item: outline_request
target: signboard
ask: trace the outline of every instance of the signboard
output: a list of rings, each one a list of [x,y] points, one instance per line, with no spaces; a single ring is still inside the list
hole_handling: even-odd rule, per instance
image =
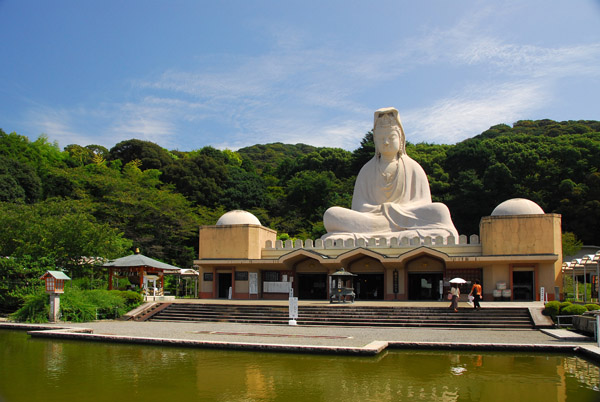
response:
[[[296,297],[290,297],[289,300],[289,325],[296,325],[296,321],[298,317],[298,298]]]
[[[288,294],[291,287],[291,283],[289,282],[263,282],[263,292],[266,293],[284,293]]]
[[[547,297],[545,292],[545,288],[543,287],[541,287],[540,290],[540,301],[544,302],[544,305],[547,301]]]
[[[258,273],[254,272],[250,272],[249,275],[249,294],[256,295],[258,294]]]
[[[394,294],[398,294],[399,292],[399,275],[397,270],[394,270],[393,273],[393,292]]]

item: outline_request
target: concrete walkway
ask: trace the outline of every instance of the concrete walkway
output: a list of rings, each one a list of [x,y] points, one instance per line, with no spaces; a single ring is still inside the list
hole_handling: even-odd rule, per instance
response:
[[[94,341],[225,349],[304,353],[318,353],[364,355],[375,355],[386,349],[400,348],[409,349],[498,350],[576,353],[600,363],[600,349],[592,338],[579,336],[567,330],[496,330],[356,327],[265,325],[226,323],[180,323],[117,321],[110,320],[84,323],[26,324],[0,322],[0,328],[27,330],[30,336]]]

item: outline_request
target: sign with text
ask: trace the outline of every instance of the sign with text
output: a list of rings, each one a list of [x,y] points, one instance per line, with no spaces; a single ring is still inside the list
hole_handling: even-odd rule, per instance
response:
[[[258,273],[254,272],[250,272],[249,275],[249,294],[254,295],[258,294]]]
[[[290,297],[289,300],[289,319],[292,320],[296,320],[298,317],[298,297]]]

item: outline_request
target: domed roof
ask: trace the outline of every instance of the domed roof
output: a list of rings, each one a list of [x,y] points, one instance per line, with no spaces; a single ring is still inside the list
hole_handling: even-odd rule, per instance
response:
[[[544,212],[540,206],[534,202],[530,200],[522,198],[514,198],[503,202],[496,207],[493,211],[491,215],[493,216],[512,215],[531,215],[544,214]]]
[[[243,225],[248,224],[261,225],[261,224],[257,217],[250,213],[246,211],[240,210],[232,210],[222,215],[219,219],[216,224],[217,226],[226,225]]]

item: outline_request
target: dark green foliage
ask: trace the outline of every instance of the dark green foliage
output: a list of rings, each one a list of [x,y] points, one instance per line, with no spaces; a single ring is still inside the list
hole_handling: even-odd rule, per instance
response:
[[[600,305],[596,304],[586,304],[584,307],[589,311],[600,310]]]
[[[143,297],[140,293],[132,291],[112,291],[114,292],[118,292],[118,294],[125,302],[126,309],[129,311],[143,303]]]
[[[354,175],[358,175],[358,173],[362,167],[375,155],[375,146],[372,131],[369,131],[363,138],[360,143],[360,147],[355,150],[352,155],[352,170]]]
[[[587,308],[581,305],[576,304],[572,304],[572,305],[564,307],[559,314],[564,315],[580,315],[587,311],[588,311]]]
[[[79,322],[93,321],[97,319],[115,319],[141,304],[143,299],[141,295],[135,292],[128,291],[88,290],[82,290],[74,286],[68,285],[60,299],[60,312],[62,321]],[[34,322],[47,322],[49,311],[49,297],[42,289],[26,296],[24,305],[9,317],[15,321]]]
[[[551,317],[553,321],[556,321],[556,316],[559,315],[561,303],[557,301],[551,301],[547,303],[546,303],[545,307],[543,311],[543,314]]]
[[[181,158],[164,168],[164,173],[162,177],[165,183],[170,183],[174,185],[177,191],[182,194],[191,202],[197,205],[201,205],[210,207],[214,207],[218,205],[225,190],[224,189],[227,178],[227,170],[225,165],[221,161],[203,153],[197,153]]]
[[[25,296],[23,305],[16,311],[10,315],[10,319],[21,322],[40,323],[48,322],[49,311],[49,297],[44,290],[39,290],[36,292]]]
[[[566,301],[560,303],[560,308],[559,312],[562,314],[563,314],[563,310],[568,307],[572,305],[573,303]]]
[[[315,151],[316,147],[304,144],[297,144],[295,145],[279,143],[273,143],[264,145],[255,145],[239,149],[238,152],[244,158],[252,161],[258,173],[263,174],[273,172],[287,159],[292,160]]]
[[[135,139],[131,139],[119,143],[109,150],[108,160],[121,160],[123,165],[136,160],[140,161],[140,168],[144,170],[149,169],[162,169],[174,162],[174,156],[166,150],[154,143]]]
[[[0,203],[0,242],[0,248],[5,255],[17,258],[32,258],[37,261],[49,258],[56,264],[66,269],[69,275],[75,276],[84,275],[90,267],[80,263],[81,256],[103,256],[109,258],[120,256],[131,246],[131,242],[123,237],[121,233],[106,223],[99,223],[91,212],[91,205],[80,201],[51,199],[38,203],[29,205],[5,203]]]
[[[38,257],[24,256],[19,258],[15,257],[6,258],[0,258],[0,313],[4,314],[14,312],[24,303],[26,295],[35,293],[44,288],[43,281],[39,279],[46,271],[57,269],[53,259],[42,256]]]
[[[28,164],[2,155],[0,155],[0,201],[15,202],[23,202],[32,203],[38,201],[41,195],[42,186],[41,181],[35,169]]]
[[[562,246],[563,256],[574,256],[583,247],[583,243],[576,237],[574,233],[568,232],[564,232],[562,235]]]
[[[92,291],[85,291],[72,287],[68,287],[65,292],[61,297],[60,307],[61,321],[82,322],[86,322],[93,321],[97,319],[106,318],[102,316],[110,306],[114,305],[115,299],[119,304],[123,303],[121,299],[116,299],[113,297],[104,298],[97,294],[91,294]],[[119,309],[117,304],[116,308]],[[115,318],[114,316],[110,318]]]
[[[220,202],[227,210],[231,210],[238,209],[247,210],[261,207],[265,205],[267,190],[264,182],[257,173],[247,171],[238,166],[230,166],[228,174],[229,178],[225,186],[224,192]]]

